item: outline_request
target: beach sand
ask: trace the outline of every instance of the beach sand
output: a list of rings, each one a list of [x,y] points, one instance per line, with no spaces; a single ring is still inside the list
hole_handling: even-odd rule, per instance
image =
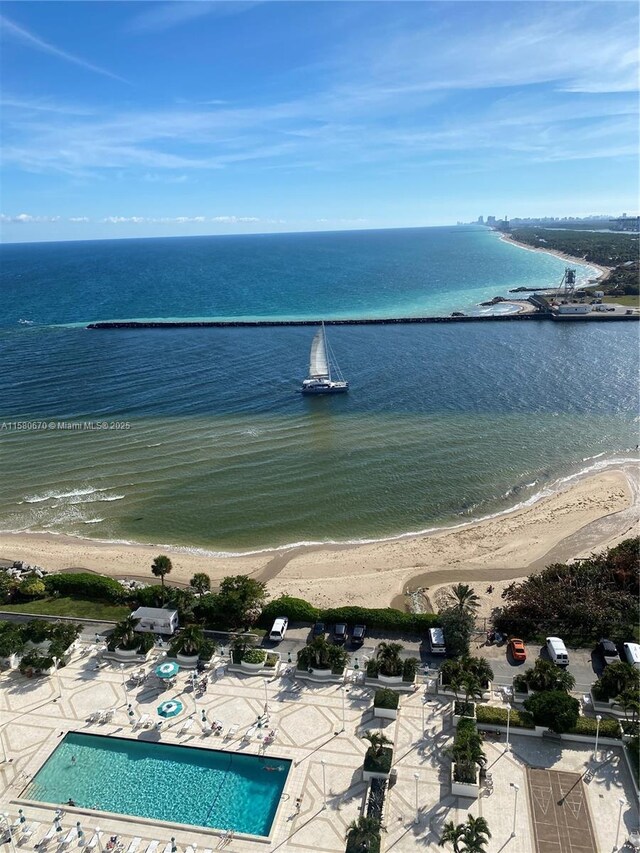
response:
[[[598,270],[598,276],[590,280],[594,282],[603,283],[610,274],[612,267],[607,267],[591,261],[587,261],[583,258],[576,257],[555,249],[549,248],[542,246],[533,246],[517,240],[507,233],[501,233],[500,239],[522,248],[530,251],[547,253],[558,257],[571,263],[575,263],[588,266]]]
[[[375,607],[402,606],[406,590],[423,589],[460,581],[485,584],[521,577],[553,560],[566,559],[606,547],[611,541],[638,534],[638,490],[633,468],[608,470],[582,478],[534,504],[505,515],[427,534],[357,545],[323,545],[232,557],[219,557],[191,551],[155,546],[108,543],[59,535],[31,533],[0,533],[0,558],[36,564],[50,570],[82,568],[118,577],[134,577],[154,582],[149,569],[157,553],[167,553],[174,563],[169,582],[187,583],[194,573],[205,571],[215,582],[228,574],[247,574],[266,583],[273,598],[283,593],[307,599],[318,606],[357,605]]]

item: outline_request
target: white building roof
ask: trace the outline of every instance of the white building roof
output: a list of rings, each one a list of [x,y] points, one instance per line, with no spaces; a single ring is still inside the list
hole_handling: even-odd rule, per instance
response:
[[[140,607],[131,614],[134,618],[143,619],[152,619],[160,621],[162,620],[169,619],[177,614],[177,610],[171,610],[163,608]]]

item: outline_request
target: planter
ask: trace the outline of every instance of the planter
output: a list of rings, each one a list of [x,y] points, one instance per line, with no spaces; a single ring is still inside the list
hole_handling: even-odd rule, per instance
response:
[[[393,685],[403,685],[403,680],[402,675],[394,676],[386,676],[379,673],[377,677],[377,680],[380,684],[388,686]],[[410,689],[412,685],[412,682],[405,682],[406,686]]]
[[[403,682],[400,676],[396,681],[396,677],[393,677],[393,681],[387,678],[384,681],[382,677],[366,677],[365,682],[365,686],[376,689],[385,686],[391,687],[396,691],[402,693],[410,693],[415,691],[415,684],[410,682]]]
[[[113,653],[117,660],[125,661],[129,661],[133,662],[140,656],[138,650],[139,649],[126,649],[116,648]]]
[[[175,658],[180,667],[186,669],[192,669],[196,668],[198,663],[199,657],[197,653],[194,655],[184,655],[180,653],[177,653]]]
[[[393,720],[397,719],[399,709],[394,709],[379,707],[374,707],[373,713],[374,717]]]
[[[17,653],[13,653],[7,657],[0,659],[0,668],[12,670],[18,666],[18,657]]]
[[[479,789],[480,787],[478,781],[473,783],[461,782],[456,782],[454,777],[455,771],[455,763],[451,768],[451,789],[452,795],[457,796],[475,799],[479,797]],[[478,778],[477,773],[476,775],[476,781]]]
[[[242,660],[240,666],[241,671],[256,673],[260,672],[264,667],[264,661],[256,663],[252,663]]]
[[[362,770],[362,777],[364,782],[369,782],[373,779],[381,779],[388,780],[390,773],[383,773],[375,771]]]

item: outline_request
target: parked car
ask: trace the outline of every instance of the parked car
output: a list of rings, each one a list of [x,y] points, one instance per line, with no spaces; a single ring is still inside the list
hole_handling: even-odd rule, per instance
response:
[[[338,623],[334,626],[333,635],[333,641],[338,644],[345,643],[347,636],[347,625],[344,623]]]
[[[634,643],[624,643],[623,646],[625,656],[628,663],[637,668],[640,669],[640,644]]]
[[[605,664],[612,664],[620,661],[619,655],[615,644],[610,640],[604,638],[599,640],[597,647],[597,651],[603,659]]]
[[[313,625],[312,632],[312,638],[324,637],[326,631],[324,622],[317,622]]]
[[[519,662],[525,661],[527,656],[524,642],[520,639],[516,638],[509,638],[507,646],[507,653],[511,655],[512,659]]]
[[[288,617],[278,617],[274,622],[269,635],[269,640],[276,642],[280,642],[285,636],[288,626]]]
[[[548,654],[551,661],[561,666],[567,666],[569,663],[569,656],[565,645],[561,638],[555,637],[546,637],[546,645]]]
[[[356,625],[353,629],[351,633],[351,645],[354,647],[362,647],[366,634],[366,625]]]

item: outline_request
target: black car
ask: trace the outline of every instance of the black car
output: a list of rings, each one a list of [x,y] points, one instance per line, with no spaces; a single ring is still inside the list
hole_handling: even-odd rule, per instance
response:
[[[312,638],[320,637],[320,636],[324,637],[325,633],[325,624],[322,622],[317,622],[313,625],[312,632]]]
[[[334,626],[333,637],[333,641],[338,644],[345,643],[347,636],[347,625],[343,623],[339,623]]]
[[[601,656],[606,664],[612,664],[620,661],[620,660],[616,646],[612,641],[603,638],[598,642],[597,649],[598,652]]]
[[[366,625],[356,625],[353,629],[351,633],[351,645],[354,647],[358,647],[362,646],[366,635]]]

